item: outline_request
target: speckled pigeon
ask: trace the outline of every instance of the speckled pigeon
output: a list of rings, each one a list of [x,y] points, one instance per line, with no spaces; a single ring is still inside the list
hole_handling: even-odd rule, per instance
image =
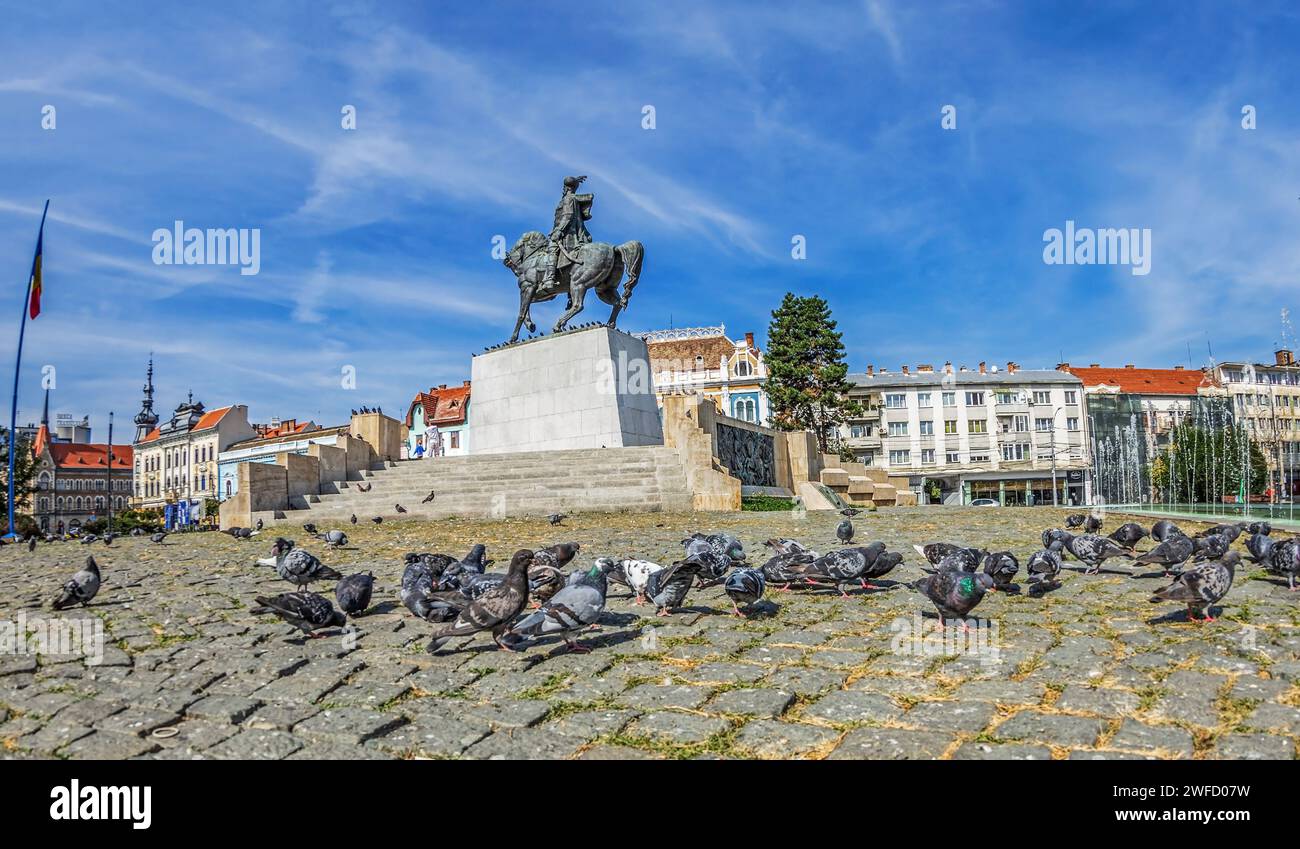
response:
[[[1156,591],[1149,600],[1154,603],[1165,601],[1180,601],[1187,604],[1188,619],[1212,622],[1211,606],[1223,598],[1231,587],[1234,578],[1235,568],[1240,558],[1239,551],[1228,551],[1222,557],[1184,571],[1168,586]]]
[[[765,541],[764,545],[772,549],[774,553],[779,555],[803,553],[810,552],[807,548],[797,541],[792,539],[782,538],[772,538]]]
[[[75,573],[63,586],[61,594],[52,601],[53,610],[61,610],[80,603],[84,608],[95,597],[99,590],[102,582],[100,570],[93,556],[87,556],[83,568]]]
[[[1247,559],[1253,563],[1260,563],[1266,561],[1275,540],[1262,531],[1257,531],[1250,536],[1246,543],[1246,547],[1249,553]]]
[[[700,568],[699,564],[683,561],[678,561],[663,569],[652,573],[647,582],[646,595],[656,607],[656,616],[668,616],[671,610],[682,607],[687,594],[699,573]]]
[[[913,545],[914,549],[924,557],[932,564],[938,566],[947,558],[954,556],[964,564],[963,568],[967,571],[974,571],[988,552],[978,548],[964,548],[951,543],[937,542],[924,545]]]
[[[867,566],[867,556],[863,547],[847,547],[829,552],[810,563],[800,564],[794,568],[803,582],[809,585],[833,586],[843,597],[849,597],[843,588],[843,584],[859,580]]]
[[[286,540],[279,538],[272,549],[277,573],[282,579],[294,583],[300,588],[314,580],[338,580],[343,576],[329,567],[323,565],[317,558],[301,548],[294,547]]]
[[[1130,559],[1134,556],[1132,552],[1110,539],[1094,534],[1084,534],[1082,535],[1069,535],[1065,542],[1066,549],[1077,559],[1088,567],[1085,574],[1096,574],[1105,560],[1116,557]]]
[[[1181,536],[1185,535],[1181,529],[1171,521],[1167,520],[1159,520],[1153,524],[1150,536],[1158,542],[1164,542],[1174,535]]]
[[[159,532],[151,535],[150,539],[152,543],[158,544],[162,543],[169,534],[165,532]]]
[[[560,635],[571,652],[586,653],[589,649],[573,641],[572,635],[593,624],[598,620],[605,606],[607,589],[606,575],[617,565],[610,557],[600,557],[589,570],[575,572],[573,578],[537,610],[525,616],[511,628],[506,637],[537,638],[552,634]]]
[[[1009,551],[989,553],[983,560],[983,571],[994,579],[995,586],[1000,590],[1004,590],[1011,586],[1013,580],[1019,569],[1018,559]]]
[[[428,649],[430,653],[437,652],[451,637],[466,636],[489,629],[497,646],[507,651],[514,650],[501,642],[501,637],[514,619],[525,607],[528,597],[528,568],[534,557],[534,551],[520,548],[512,557],[504,582],[490,589],[463,609],[454,621],[434,626]]]
[[[436,596],[441,570],[447,567],[432,555],[406,554],[406,566],[401,580],[400,597],[404,605],[419,618],[434,622],[442,622],[455,618],[466,604],[453,604]]]
[[[970,629],[964,620],[989,591],[994,591],[994,582],[991,576],[983,573],[974,574],[956,570],[942,570],[920,580],[914,585],[934,603],[939,613],[941,627],[946,624],[946,619],[961,619],[964,629]]]
[[[1150,534],[1141,524],[1130,522],[1122,525],[1110,534],[1109,538],[1130,550],[1134,548],[1139,541]]]
[[[1064,546],[1062,542],[1054,539],[1049,546],[1036,552],[1030,556],[1026,566],[1031,595],[1042,592],[1060,585],[1058,578],[1063,566],[1061,552]]]
[[[1220,559],[1231,547],[1231,541],[1226,535],[1216,534],[1193,538],[1194,548],[1193,560],[1197,563]]]
[[[736,616],[744,617],[739,605],[744,605],[748,608],[764,596],[766,582],[762,569],[747,567],[742,567],[734,570],[728,575],[724,584],[724,590],[731,599],[733,606],[733,610]]]
[[[318,594],[310,592],[292,592],[270,597],[259,596],[254,599],[259,606],[251,609],[254,615],[274,614],[314,638],[322,635],[312,633],[323,628],[346,626],[346,616],[341,612],[336,610],[328,599]]]
[[[645,591],[651,574],[664,569],[662,565],[647,560],[633,559],[623,559],[607,576],[607,580],[613,579],[629,588],[634,597],[634,604],[639,605],[645,603]]]
[[[818,556],[815,552],[809,551],[777,554],[764,563],[761,568],[767,582],[774,584],[781,584],[780,591],[788,591],[790,584],[801,580],[800,567],[812,563]]]
[[[1256,521],[1248,524],[1246,528],[1246,532],[1252,535],[1256,534],[1260,534],[1267,536],[1271,533],[1272,527],[1270,523],[1266,521]]]
[[[1094,511],[1087,516],[1084,523],[1084,529],[1086,534],[1094,534],[1102,529],[1103,523],[1103,518],[1099,513]]]
[[[1066,522],[1066,529],[1072,529],[1082,527],[1087,519],[1087,514],[1079,513],[1067,515]]]
[[[345,614],[352,616],[359,616],[369,608],[373,590],[374,581],[372,572],[353,574],[343,578],[336,585],[335,594],[339,607]]]
[[[868,567],[861,577],[863,589],[880,589],[870,582],[887,574],[899,565],[903,559],[903,554],[899,552],[886,552],[881,553]]]
[[[1229,544],[1235,541],[1240,534],[1247,528],[1248,522],[1237,522],[1233,523],[1218,524],[1202,530],[1195,534],[1195,538],[1205,538],[1211,536],[1221,536],[1227,539]]]
[[[1296,579],[1300,571],[1300,538],[1293,538],[1275,542],[1271,547],[1265,563],[1265,569],[1271,573],[1286,577],[1288,581],[1288,586],[1291,591],[1296,591]]]
[[[1191,558],[1195,552],[1196,544],[1192,539],[1180,533],[1172,533],[1156,547],[1136,558],[1135,563],[1159,565],[1167,575]]]
[[[336,548],[346,546],[349,540],[345,532],[336,529],[327,531],[316,536],[326,543],[329,547]]]

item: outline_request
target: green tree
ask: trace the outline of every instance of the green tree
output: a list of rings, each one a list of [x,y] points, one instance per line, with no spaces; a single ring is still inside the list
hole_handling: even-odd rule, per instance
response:
[[[1219,502],[1222,496],[1235,496],[1241,492],[1244,478],[1246,495],[1262,493],[1267,477],[1267,462],[1259,446],[1240,425],[1209,428],[1199,427],[1191,422],[1185,422],[1172,430],[1169,453],[1152,461],[1151,472],[1154,485],[1164,497],[1177,502]]]
[[[21,437],[16,440],[15,477],[16,511],[31,510],[31,496],[35,491],[34,483],[39,461],[33,452],[30,440]],[[0,526],[0,533],[7,533],[8,495],[9,434],[8,429],[0,427]]]
[[[828,305],[820,296],[800,297],[787,293],[778,309],[772,313],[765,359],[769,375],[766,389],[771,406],[773,426],[783,430],[811,430],[816,434],[820,452],[829,453],[829,433],[848,417],[860,412],[860,405],[847,396],[852,385],[846,378],[845,349]]]

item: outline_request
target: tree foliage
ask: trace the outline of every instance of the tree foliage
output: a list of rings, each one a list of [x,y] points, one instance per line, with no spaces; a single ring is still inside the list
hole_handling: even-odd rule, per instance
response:
[[[1153,460],[1151,467],[1152,480],[1163,499],[1178,502],[1218,502],[1223,495],[1234,496],[1239,494],[1246,476],[1246,494],[1262,493],[1267,477],[1267,465],[1263,452],[1240,424],[1206,429],[1191,422],[1184,422],[1173,429],[1168,454]]]
[[[31,440],[20,437],[16,441],[15,470],[14,480],[15,484],[16,507],[18,511],[25,510],[30,512],[32,504],[31,496],[35,491],[35,481],[39,462],[32,450]],[[5,526],[0,533],[7,532],[8,494],[9,433],[7,428],[0,427],[0,523]]]
[[[860,412],[860,406],[847,395],[852,385],[846,378],[845,348],[827,302],[819,296],[800,297],[787,293],[778,309],[773,312],[768,337],[768,348],[765,358],[769,376],[766,388],[771,407],[773,426],[783,430],[811,430],[816,434],[820,452],[829,453],[829,432],[847,418]]]

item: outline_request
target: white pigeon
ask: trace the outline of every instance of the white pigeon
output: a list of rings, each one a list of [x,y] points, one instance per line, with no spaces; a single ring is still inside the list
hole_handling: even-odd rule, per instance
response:
[[[624,559],[620,564],[630,589],[635,593],[635,604],[643,604],[646,600],[645,594],[650,576],[656,572],[661,571],[664,567],[651,561],[634,559]]]

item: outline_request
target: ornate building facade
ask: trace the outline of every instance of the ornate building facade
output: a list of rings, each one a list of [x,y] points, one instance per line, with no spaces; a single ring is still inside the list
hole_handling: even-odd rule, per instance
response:
[[[713,327],[671,329],[635,334],[647,343],[657,400],[662,409],[662,397],[673,394],[698,394],[710,399],[723,415],[766,426],[769,420],[768,398],[764,388],[767,378],[767,371],[762,354],[755,344],[753,333],[746,333],[743,340],[734,341],[726,335],[725,324]]]

